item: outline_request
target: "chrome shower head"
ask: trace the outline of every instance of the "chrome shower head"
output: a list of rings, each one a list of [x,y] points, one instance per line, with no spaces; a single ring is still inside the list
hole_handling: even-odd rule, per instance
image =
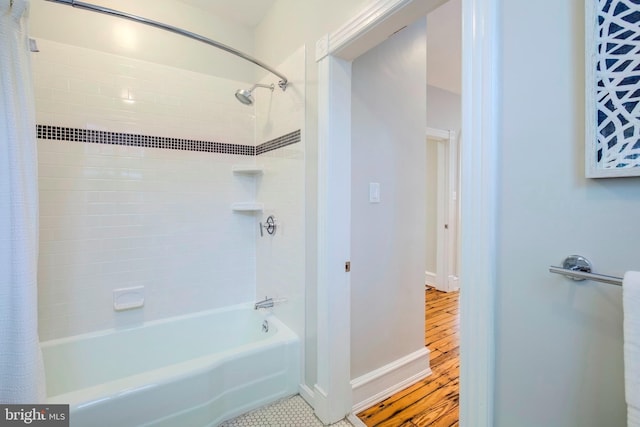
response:
[[[272,92],[274,89],[274,84],[269,85],[261,84],[255,84],[249,89],[240,89],[236,91],[235,96],[242,104],[247,105],[252,105],[254,101],[252,93],[257,87],[269,88]]]
[[[252,105],[253,103],[252,90],[242,89],[240,89],[236,91],[235,96],[240,102],[246,105]]]

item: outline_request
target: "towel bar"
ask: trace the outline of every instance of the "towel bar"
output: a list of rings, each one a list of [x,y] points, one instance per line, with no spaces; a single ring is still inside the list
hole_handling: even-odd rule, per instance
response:
[[[548,268],[551,273],[561,274],[570,279],[578,281],[587,280],[591,280],[604,283],[620,286],[622,285],[622,278],[614,276],[605,275],[592,273],[591,262],[585,258],[579,255],[572,255],[563,260],[563,267],[551,266]]]

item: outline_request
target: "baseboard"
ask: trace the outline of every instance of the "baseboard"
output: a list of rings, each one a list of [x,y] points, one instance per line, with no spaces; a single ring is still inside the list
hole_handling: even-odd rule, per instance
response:
[[[455,291],[459,290],[459,279],[457,276],[451,275],[447,277],[447,284],[448,292]]]
[[[354,405],[351,411],[355,414],[379,402],[401,390],[421,380],[431,374],[431,370],[429,366],[429,356],[430,352],[426,347],[419,350],[377,369],[359,377],[351,381]]]
[[[315,408],[315,396],[314,391],[305,384],[299,384],[299,388],[298,386],[300,396],[313,408]]]
[[[436,274],[428,271],[425,271],[425,284],[431,286],[436,286]]]
[[[346,418],[354,427],[366,427],[368,426],[353,413],[349,413]]]

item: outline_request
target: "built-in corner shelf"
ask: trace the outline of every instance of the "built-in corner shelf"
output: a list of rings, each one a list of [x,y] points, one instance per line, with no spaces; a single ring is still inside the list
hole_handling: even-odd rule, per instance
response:
[[[233,203],[231,207],[234,212],[262,212],[264,209],[264,203],[246,202],[239,202],[237,203]]]
[[[234,174],[247,175],[260,175],[264,172],[264,167],[260,165],[232,165],[232,171]]]
[[[264,204],[256,202],[238,202],[232,204],[232,211],[237,212],[245,212],[250,213],[254,212],[256,213],[264,211]],[[257,176],[262,174],[264,168],[260,165],[233,165],[232,170],[233,174],[242,175]]]

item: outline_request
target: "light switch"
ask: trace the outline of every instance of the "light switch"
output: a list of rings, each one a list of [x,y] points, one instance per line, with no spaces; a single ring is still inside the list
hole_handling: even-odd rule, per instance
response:
[[[378,183],[371,182],[369,185],[369,202],[372,203],[380,203],[380,184]]]

